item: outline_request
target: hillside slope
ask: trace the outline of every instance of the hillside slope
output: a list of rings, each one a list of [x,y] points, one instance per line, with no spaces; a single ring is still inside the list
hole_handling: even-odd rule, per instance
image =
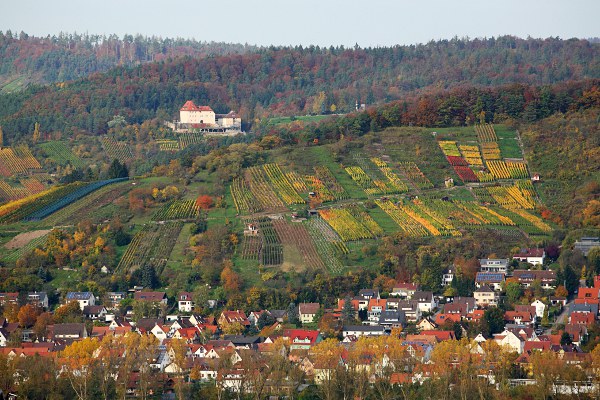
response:
[[[581,40],[535,39],[524,40],[506,36],[495,39],[438,41],[424,45],[369,49],[319,48],[275,48],[261,49],[251,53],[202,58],[186,58],[147,64],[131,68],[121,67],[77,81],[0,98],[0,123],[4,127],[6,137],[18,137],[32,131],[35,122],[40,122],[44,131],[53,131],[105,133],[108,121],[117,113],[124,115],[129,123],[138,123],[157,116],[170,120],[185,101],[191,99],[200,104],[209,104],[217,112],[238,111],[247,122],[264,116],[353,111],[356,101],[369,105],[404,98],[412,93],[434,92],[462,86],[490,87],[512,83],[541,85],[600,77],[600,45]]]

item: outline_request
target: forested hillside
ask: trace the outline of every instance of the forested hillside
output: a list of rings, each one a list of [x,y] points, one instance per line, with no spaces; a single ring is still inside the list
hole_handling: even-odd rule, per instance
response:
[[[116,35],[61,34],[57,36],[35,37],[22,32],[18,35],[10,31],[0,33],[0,92],[11,92],[22,89],[30,84],[44,84],[71,80],[83,77],[95,72],[105,71],[117,65],[133,65],[183,56],[202,57],[213,55],[224,55],[234,53],[243,53],[257,49],[253,46],[199,41],[178,38],[175,39],[126,35],[121,39]]]
[[[82,80],[34,89],[0,98],[0,122],[8,140],[17,139],[33,131],[35,122],[40,122],[43,132],[62,131],[68,135],[74,132],[104,133],[108,129],[107,123],[116,114],[123,114],[129,123],[139,123],[156,116],[170,120],[186,100],[193,99],[198,103],[209,104],[217,112],[238,111],[245,121],[252,122],[259,118],[276,115],[344,113],[354,110],[356,101],[369,105],[407,98],[410,94],[436,93],[448,89],[467,86],[484,87],[507,84],[542,85],[600,77],[599,45],[582,40],[538,39],[522,39],[506,36],[495,39],[476,40],[444,40],[423,45],[360,49],[328,48],[262,48],[249,53],[195,58],[187,57],[131,67],[122,66]],[[533,94],[521,89],[516,107],[527,105]],[[452,120],[441,124],[463,124],[467,121]],[[482,98],[478,109],[485,110],[487,102]]]

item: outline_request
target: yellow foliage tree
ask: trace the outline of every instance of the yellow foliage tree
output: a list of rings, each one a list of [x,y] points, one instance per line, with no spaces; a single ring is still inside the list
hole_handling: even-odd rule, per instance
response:
[[[65,348],[61,355],[61,364],[72,387],[76,394],[78,399],[83,400],[90,398],[90,384],[94,370],[93,365],[95,358],[95,353],[99,346],[99,342],[94,338],[85,338],[70,345]]]
[[[36,143],[39,141],[40,137],[40,125],[37,121],[34,126],[33,138],[33,142]]]

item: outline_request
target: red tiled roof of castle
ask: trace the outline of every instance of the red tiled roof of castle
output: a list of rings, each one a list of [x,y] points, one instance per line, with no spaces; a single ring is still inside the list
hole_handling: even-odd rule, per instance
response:
[[[193,101],[189,100],[184,105],[180,110],[181,111],[210,111],[215,112],[208,106],[196,106]]]

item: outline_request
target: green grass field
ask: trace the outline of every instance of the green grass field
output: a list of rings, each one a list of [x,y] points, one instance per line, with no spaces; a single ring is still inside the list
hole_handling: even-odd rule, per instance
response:
[[[326,118],[332,117],[329,115],[304,115],[306,116],[284,117],[276,117],[268,119],[268,124],[273,125],[286,124],[294,121],[309,122],[318,122]]]

